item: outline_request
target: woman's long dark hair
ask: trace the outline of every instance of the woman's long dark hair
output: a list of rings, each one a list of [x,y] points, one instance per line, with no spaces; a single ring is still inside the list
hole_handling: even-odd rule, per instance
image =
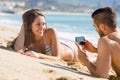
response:
[[[41,12],[39,9],[31,9],[27,11],[23,14],[22,18],[23,20],[24,31],[25,29],[24,33],[25,31],[25,39],[24,46],[28,48],[30,48],[28,47],[32,44],[30,43],[33,43],[35,38],[34,39],[34,35],[32,31],[32,24],[37,16],[41,16],[45,17]]]
[[[34,35],[32,31],[32,24],[37,16],[43,16],[45,19],[45,17],[39,9],[30,9],[28,10],[24,13],[22,17],[23,21],[23,25],[25,32],[24,30],[25,34],[24,47],[27,48],[29,48],[32,43],[34,43]],[[12,40],[12,42],[8,44],[8,47],[10,47],[14,49],[14,45],[17,38],[16,39],[15,38],[13,42]]]

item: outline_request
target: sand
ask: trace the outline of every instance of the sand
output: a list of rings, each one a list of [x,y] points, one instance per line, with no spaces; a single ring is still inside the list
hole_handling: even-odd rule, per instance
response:
[[[19,33],[19,29],[4,27],[5,26],[0,26],[0,80],[109,80],[107,79],[99,78],[91,75],[88,70],[86,66],[84,66],[78,62],[74,63],[70,63],[60,60],[55,60],[43,59],[39,59],[23,55],[19,53],[9,50],[6,48],[6,44],[8,41],[12,41],[18,34]]]

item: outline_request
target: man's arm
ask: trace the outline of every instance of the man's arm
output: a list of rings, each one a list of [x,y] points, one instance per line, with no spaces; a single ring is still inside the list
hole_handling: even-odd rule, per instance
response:
[[[98,76],[108,78],[109,74],[109,70],[111,65],[111,51],[109,47],[110,47],[109,41],[107,37],[103,37],[105,38],[100,38],[98,44],[98,55],[96,63],[96,72]]]
[[[86,59],[84,56],[83,61],[88,68],[90,72],[94,75],[101,77],[108,78],[109,69],[111,64],[111,56],[108,44],[107,44],[106,40],[102,39],[100,39],[98,45],[98,55],[96,63],[96,65],[95,65],[88,60],[86,56]]]

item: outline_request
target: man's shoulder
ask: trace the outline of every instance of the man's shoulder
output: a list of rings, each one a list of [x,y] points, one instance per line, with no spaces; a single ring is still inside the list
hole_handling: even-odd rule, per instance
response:
[[[105,37],[100,37],[99,42],[108,42],[109,40],[108,36],[103,36]]]
[[[114,41],[107,36],[103,36],[105,37],[101,37],[98,42],[99,45],[108,46],[110,46],[113,42]]]
[[[116,36],[111,35],[113,36],[108,35],[110,36],[105,36],[100,38],[98,42],[100,45],[104,45],[105,47],[105,45],[109,47],[114,45],[118,45],[120,42],[120,37],[119,37],[115,35]]]

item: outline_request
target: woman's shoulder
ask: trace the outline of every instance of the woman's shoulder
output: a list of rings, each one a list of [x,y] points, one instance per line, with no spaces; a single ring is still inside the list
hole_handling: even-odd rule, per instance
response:
[[[48,33],[55,33],[56,31],[56,29],[54,28],[47,28],[46,31]]]
[[[53,37],[57,36],[57,32],[55,28],[47,28],[45,34],[47,36],[50,38],[50,37],[54,38]]]

